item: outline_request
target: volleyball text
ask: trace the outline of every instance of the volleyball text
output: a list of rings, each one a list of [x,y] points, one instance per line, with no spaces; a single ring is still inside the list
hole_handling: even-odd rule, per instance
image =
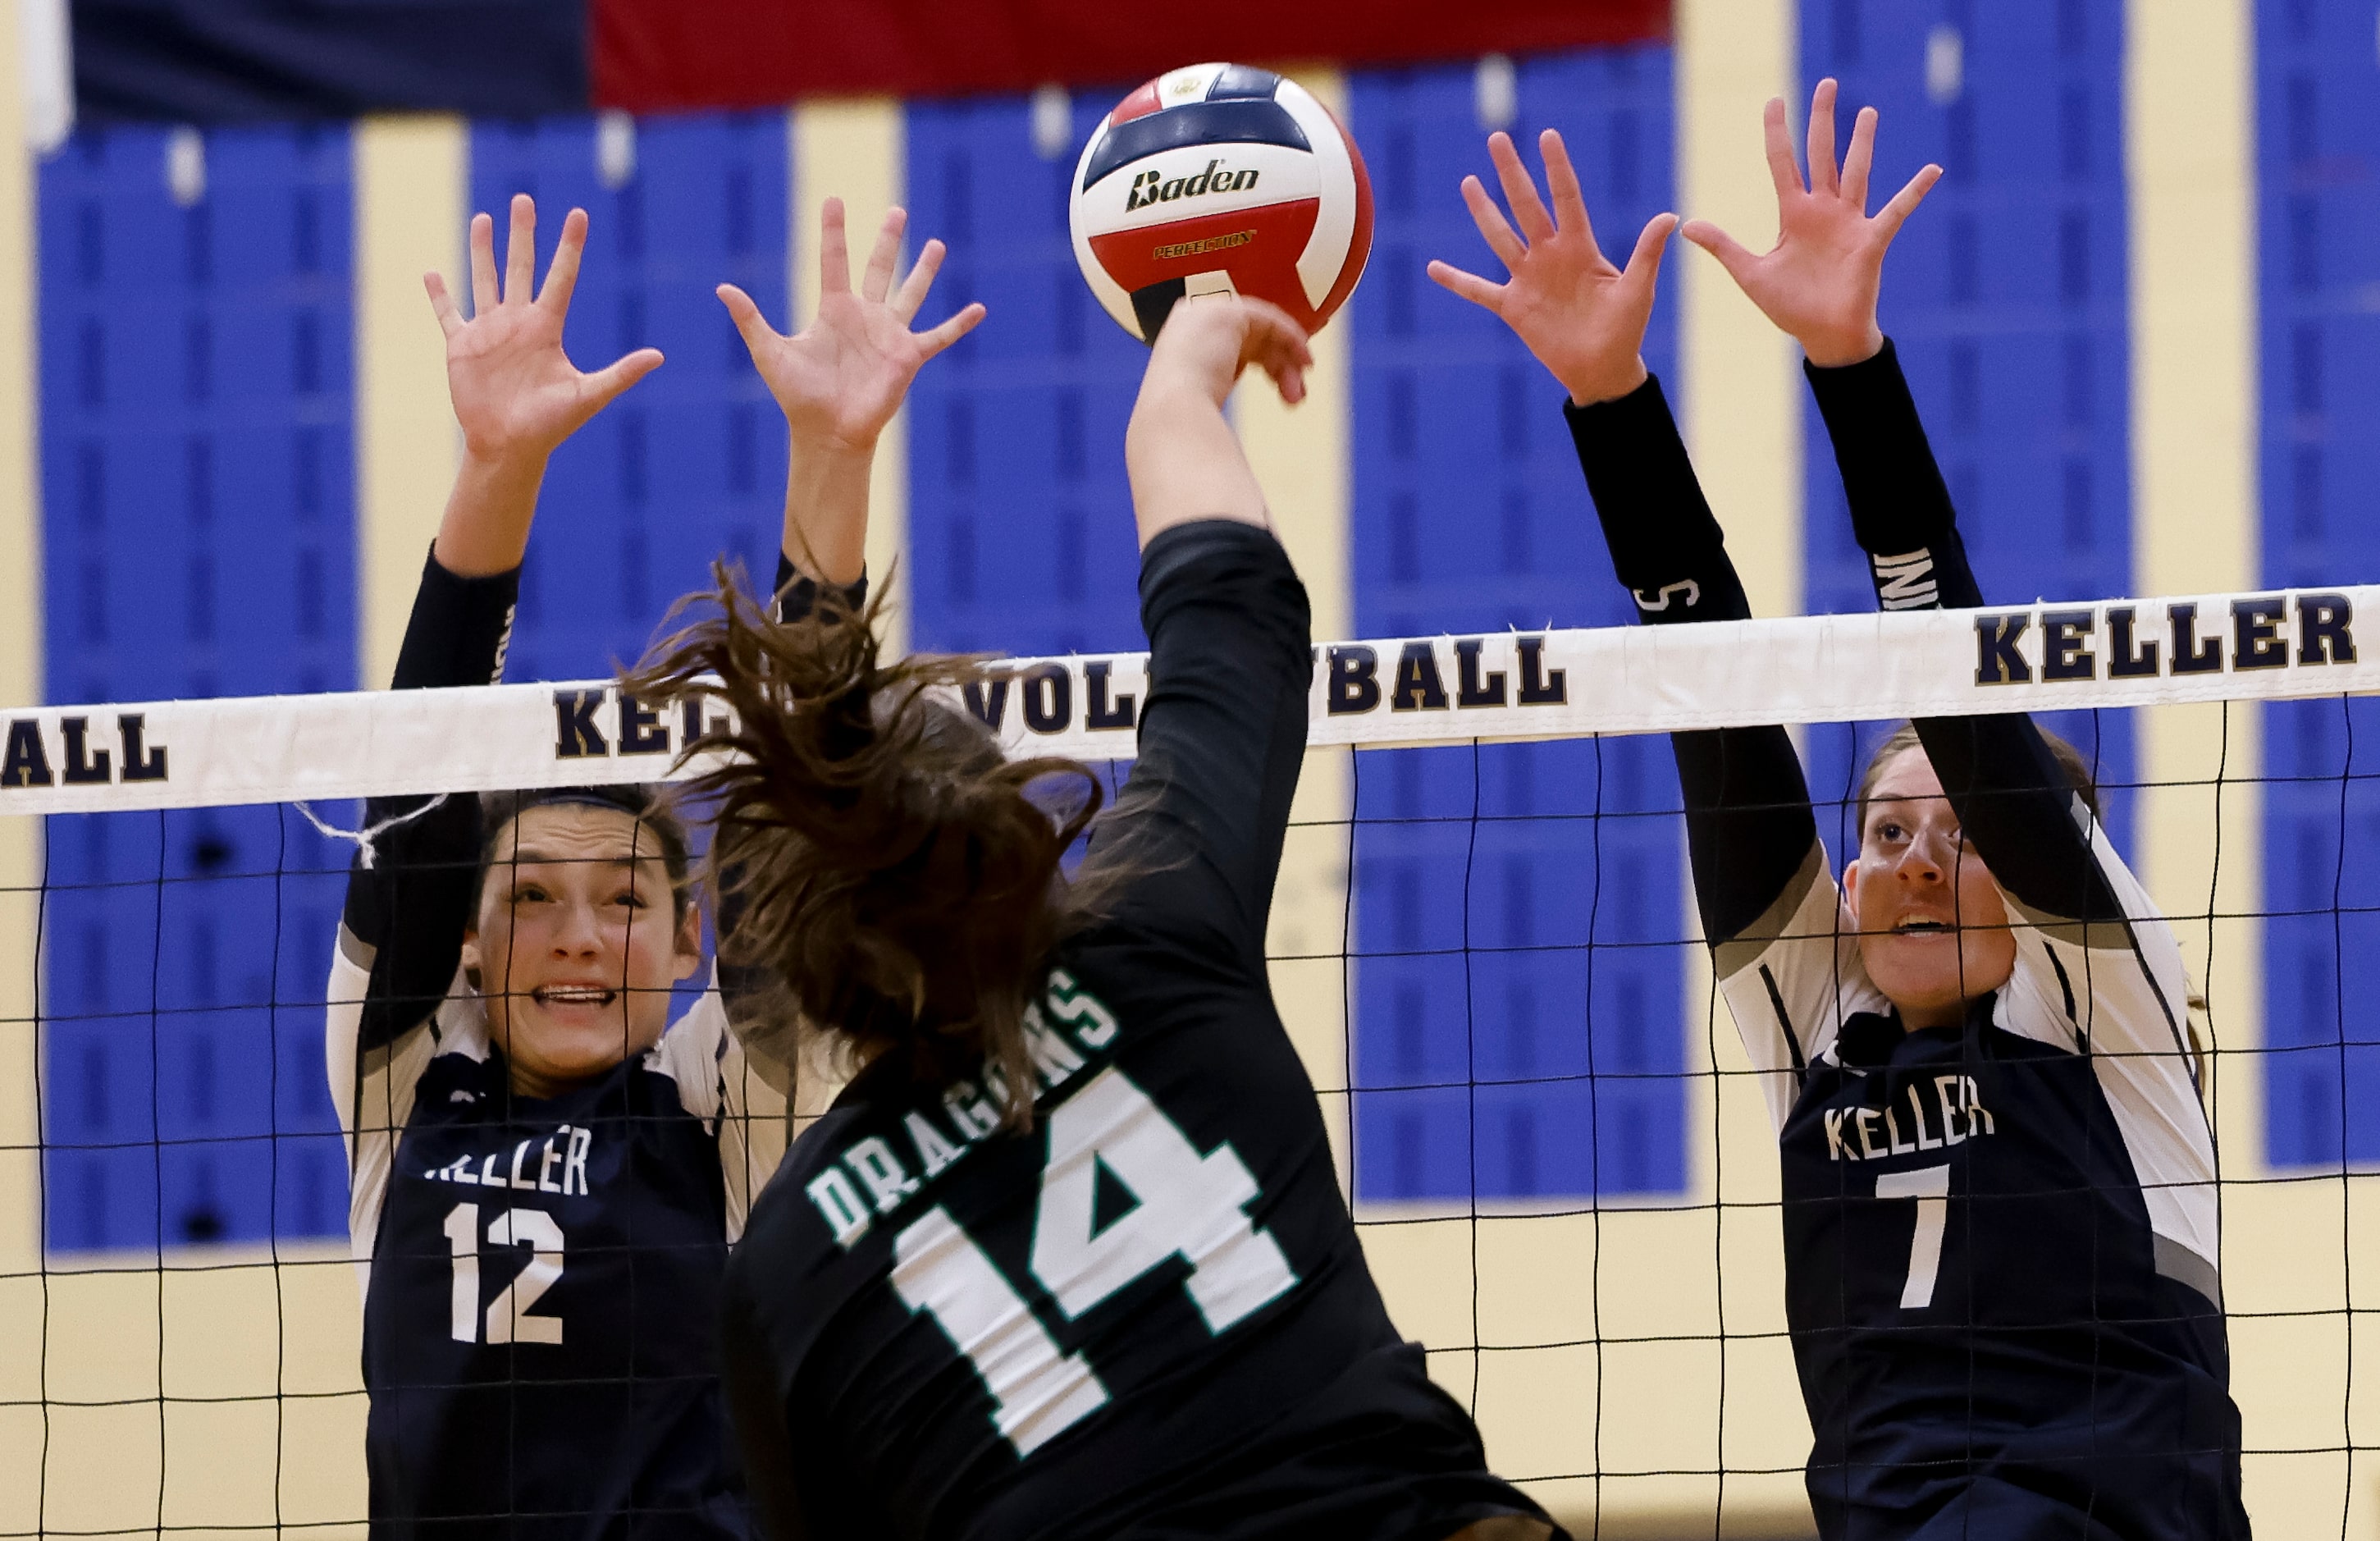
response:
[[[2156,617],[2132,603],[2081,608],[1980,613],[1973,617],[1977,645],[1976,685],[1983,686],[2194,675],[2356,662],[2352,601],[2341,593],[2275,594],[2234,598],[2228,616],[2203,616],[2195,601],[2166,604],[2161,635]]]
[[[121,757],[94,742],[89,716],[65,716],[55,720],[56,739],[46,739],[40,718],[21,718],[9,721],[4,747],[0,746],[0,789],[167,781],[169,758],[165,746],[146,742],[142,712],[116,713],[115,741]]]

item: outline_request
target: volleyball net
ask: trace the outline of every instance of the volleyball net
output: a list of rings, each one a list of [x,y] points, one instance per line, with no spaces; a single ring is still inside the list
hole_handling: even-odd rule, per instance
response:
[[[1281,1011],[1318,1086],[1366,1249],[1398,1324],[1481,1421],[1492,1460],[1585,1536],[1810,1535],[1800,1467],[1810,1448],[1785,1327],[1776,1135],[1697,935],[1668,732],[1779,723],[1795,732],[1825,842],[1840,866],[1865,755],[1900,719],[2031,710],[2081,746],[2098,775],[2108,831],[2175,927],[2190,973],[2219,1155],[2234,1392],[2245,1416],[2250,1510],[2277,1534],[2375,1523],[2365,1454],[2380,1446],[2357,1320],[2380,1276],[2380,1212],[2362,1173],[2380,1151],[2380,1033],[2356,1006],[2380,973],[2380,890],[2356,841],[2380,833],[2380,725],[2361,698],[2380,688],[2380,587],[1318,645],[1309,753],[1278,887],[1270,945]],[[664,777],[718,705],[639,700],[600,680],[448,690],[51,707],[0,713],[0,1535],[359,1530],[366,1522],[358,1278],[349,1260],[347,1168],[324,1077],[324,990],[362,797],[648,782]],[[963,699],[1012,749],[1124,767],[1148,686],[1144,656],[1014,660]]]

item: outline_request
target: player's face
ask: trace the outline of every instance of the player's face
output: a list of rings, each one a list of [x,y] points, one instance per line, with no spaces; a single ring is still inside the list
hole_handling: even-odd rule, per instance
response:
[[[606,1071],[657,1043],[667,1023],[671,986],[699,967],[699,916],[691,906],[678,921],[658,836],[624,810],[574,804],[528,807],[502,831],[480,894],[477,926],[465,936],[464,963],[478,972],[492,1039],[505,1053],[516,1090],[544,1097]]]
[[[1963,839],[1959,820],[1922,746],[1899,753],[1878,777],[1865,817],[1858,856],[1843,873],[1844,907],[1871,980],[1900,1010],[1905,1026],[1913,1029],[1956,1023],[1967,1001],[2004,985],[2012,972],[2017,946],[2001,894],[1974,846]]]

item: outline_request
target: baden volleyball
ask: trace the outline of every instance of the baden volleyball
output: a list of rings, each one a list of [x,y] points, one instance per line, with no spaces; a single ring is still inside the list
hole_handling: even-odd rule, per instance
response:
[[[1077,263],[1103,308],[1128,332],[1146,342],[1153,338],[1175,301],[1187,295],[1232,291],[1279,304],[1310,332],[1322,326],[1345,300],[1362,273],[1372,243],[1373,217],[1370,188],[1359,151],[1337,118],[1305,88],[1270,71],[1212,62],[1172,70],[1131,91],[1103,120],[1082,152],[1070,194],[1070,225]]]

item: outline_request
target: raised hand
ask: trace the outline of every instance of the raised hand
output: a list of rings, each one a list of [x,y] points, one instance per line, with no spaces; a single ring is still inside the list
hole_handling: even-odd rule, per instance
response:
[[[588,220],[584,210],[570,211],[541,291],[534,287],[535,204],[526,194],[511,200],[505,274],[500,290],[493,251],[492,220],[484,212],[472,219],[469,235],[474,315],[467,322],[441,274],[426,273],[424,285],[445,338],[448,385],[466,451],[436,538],[435,554],[447,570],[465,576],[492,576],[518,566],[523,559],[542,478],[552,452],[596,413],[664,361],[658,349],[638,348],[591,375],[578,370],[563,350],[564,325],[583,253]]]
[[[1859,111],[1848,152],[1839,169],[1836,159],[1836,80],[1827,78],[1815,90],[1807,132],[1808,182],[1794,161],[1782,98],[1770,100],[1764,114],[1767,152],[1779,200],[1779,232],[1776,247],[1755,256],[1709,221],[1692,221],[1682,235],[1716,257],[1756,306],[1779,328],[1799,340],[1814,365],[1842,366],[1872,358],[1883,346],[1876,306],[1885,253],[1902,224],[1943,175],[1940,166],[1927,164],[1872,218],[1865,213],[1877,115],[1872,106]]]
[[[1517,233],[1476,176],[1466,176],[1461,189],[1480,233],[1509,272],[1508,282],[1498,284],[1437,260],[1428,263],[1427,274],[1443,287],[1498,314],[1583,406],[1629,394],[1647,379],[1641,346],[1654,299],[1658,264],[1677,216],[1662,212],[1643,227],[1625,268],[1613,267],[1596,241],[1576,175],[1559,132],[1548,128],[1538,140],[1553,205],[1549,212],[1508,135],[1491,134],[1488,147],[1519,229]]]
[[[1196,393],[1220,409],[1244,370],[1254,365],[1271,379],[1285,402],[1293,405],[1305,399],[1305,372],[1314,363],[1307,336],[1288,313],[1270,302],[1251,297],[1218,295],[1189,297],[1177,302],[1155,342],[1144,382],[1144,392],[1179,387]]]
[[[919,368],[980,323],[986,308],[976,302],[926,333],[910,330],[946,254],[941,240],[929,240],[896,291],[892,281],[907,214],[897,207],[886,213],[856,292],[852,289],[844,207],[839,198],[825,200],[821,220],[820,302],[808,327],[790,337],[774,332],[747,294],[731,284],[717,289],[786,419],[797,448],[807,445],[832,452],[868,452],[897,410]]]
[[[469,456],[490,462],[544,457],[587,420],[664,360],[658,349],[639,348],[591,375],[578,370],[563,349],[564,326],[581,261],[588,225],[586,212],[575,208],[567,215],[542,290],[534,288],[535,203],[524,193],[511,200],[505,273],[500,292],[490,215],[476,215],[469,230],[474,315],[467,322],[440,273],[425,274],[425,286],[445,338],[449,393]]]
[[[1222,407],[1240,374],[1252,364],[1270,377],[1285,401],[1294,404],[1304,398],[1305,371],[1314,366],[1307,336],[1292,317],[1272,303],[1232,294],[1183,298],[1173,306],[1153,345],[1126,434],[1125,459],[1140,540],[1144,548],[1162,531],[1189,521],[1219,518],[1262,526],[1269,524],[1265,498]]]

